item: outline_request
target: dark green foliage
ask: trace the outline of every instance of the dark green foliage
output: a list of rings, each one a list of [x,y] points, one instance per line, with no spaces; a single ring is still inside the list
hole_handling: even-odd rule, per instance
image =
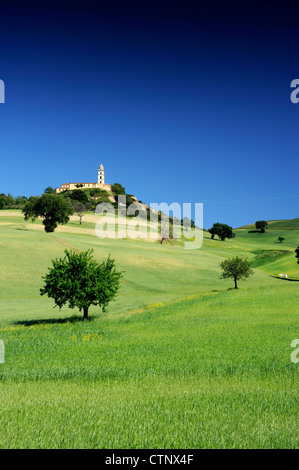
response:
[[[53,188],[50,186],[49,186],[44,190],[44,194],[53,194],[55,192],[54,188]]]
[[[14,197],[10,194],[7,195],[7,197],[4,193],[0,193],[0,209],[4,209],[8,208],[15,209],[19,209],[23,207],[26,203],[28,201],[26,197],[24,196],[20,196]]]
[[[265,233],[265,229],[266,229],[268,225],[267,221],[266,221],[260,220],[262,221],[256,221],[255,224],[257,230],[260,230],[261,233]]]
[[[24,215],[25,220],[31,219],[33,221],[40,217],[43,219],[43,224],[47,233],[53,232],[58,224],[66,224],[69,220],[69,215],[73,213],[73,209],[72,208],[66,199],[59,195],[53,194],[44,194],[40,197],[30,197],[30,200],[27,202],[22,211]]]
[[[281,244],[285,239],[286,238],[284,238],[280,236],[279,235],[278,240]]]
[[[107,195],[107,191],[100,188],[92,188],[90,189],[89,190],[90,196],[95,197],[97,197],[103,195]]]
[[[217,233],[217,230],[215,226],[217,224],[214,224],[212,228],[211,226],[210,230],[209,228],[208,231],[211,235],[211,239],[215,239],[214,238]]]
[[[126,195],[126,205],[127,207],[132,204],[135,204],[136,202],[132,195]]]
[[[295,250],[295,257],[297,258],[297,262],[299,265],[299,245]]]
[[[84,204],[88,202],[88,196],[85,191],[78,189],[77,189],[69,192],[69,197],[73,200],[75,200]]]
[[[92,257],[93,250],[89,250],[79,253],[72,251],[65,250],[65,257],[63,258],[52,260],[52,266],[44,277],[45,281],[45,286],[40,291],[41,295],[47,294],[49,297],[54,299],[56,306],[60,308],[66,304],[72,309],[76,307],[84,311],[84,319],[88,319],[88,310],[91,305],[100,306],[104,312],[109,303],[116,295],[119,288],[121,273],[116,271],[115,266],[115,262],[110,257],[99,265]]]
[[[231,227],[226,224],[218,223],[214,223],[212,227],[208,230],[211,235],[212,240],[216,234],[220,239],[220,240],[225,241],[226,237],[228,239],[233,238],[235,237],[235,233],[233,231],[232,227]]]
[[[112,186],[112,191],[117,195],[124,195],[125,193],[125,189],[122,185],[118,183],[114,183]]]
[[[224,260],[220,264],[221,270],[222,268],[222,273],[221,278],[232,278],[235,283],[235,287],[237,290],[237,281],[241,279],[245,279],[254,273],[249,262],[246,258],[236,256],[236,257]]]

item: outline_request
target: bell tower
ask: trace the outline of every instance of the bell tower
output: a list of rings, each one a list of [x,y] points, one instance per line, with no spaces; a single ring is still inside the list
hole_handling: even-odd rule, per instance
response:
[[[102,164],[100,164],[98,172],[98,184],[104,184],[104,168]]]

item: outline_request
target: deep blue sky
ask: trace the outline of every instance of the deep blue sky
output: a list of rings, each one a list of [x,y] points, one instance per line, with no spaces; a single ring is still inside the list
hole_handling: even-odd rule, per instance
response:
[[[6,84],[6,104],[0,104],[0,153],[1,163],[0,192],[22,195],[41,194],[47,186],[60,186],[62,182],[96,181],[99,163],[104,164],[107,183],[119,182],[144,202],[204,202],[204,227],[218,221],[235,227],[261,219],[298,218],[298,146],[299,106],[290,102],[291,80],[299,78],[298,61],[299,40],[298,9],[284,1],[282,8],[278,3],[248,2],[150,1],[60,2],[40,2],[36,5],[24,1],[19,5],[12,0],[8,6],[0,6],[0,77]]]

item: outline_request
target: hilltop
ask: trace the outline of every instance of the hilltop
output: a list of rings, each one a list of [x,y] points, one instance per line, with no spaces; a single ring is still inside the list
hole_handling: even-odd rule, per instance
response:
[[[267,221],[268,225],[267,230],[299,230],[299,218],[294,218],[296,219],[282,220],[271,220]],[[239,227],[239,229],[256,230],[255,223],[251,223],[253,224],[250,224]]]

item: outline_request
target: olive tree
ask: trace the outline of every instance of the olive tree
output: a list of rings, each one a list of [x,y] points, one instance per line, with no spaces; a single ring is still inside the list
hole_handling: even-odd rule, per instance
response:
[[[249,262],[246,258],[236,256],[236,257],[225,260],[220,263],[221,270],[222,268],[222,273],[221,278],[233,278],[235,285],[235,289],[238,289],[237,282],[238,280],[247,278],[254,273]]]
[[[44,277],[45,283],[44,287],[40,291],[41,296],[47,294],[48,298],[53,298],[56,306],[60,308],[66,304],[72,309],[76,307],[84,313],[84,319],[88,319],[88,310],[91,305],[102,307],[102,311],[104,312],[109,303],[116,295],[119,288],[120,279],[122,274],[116,271],[115,262],[109,257],[99,265],[92,257],[93,250],[77,253],[74,251],[65,250],[65,257],[52,260],[52,266]]]

